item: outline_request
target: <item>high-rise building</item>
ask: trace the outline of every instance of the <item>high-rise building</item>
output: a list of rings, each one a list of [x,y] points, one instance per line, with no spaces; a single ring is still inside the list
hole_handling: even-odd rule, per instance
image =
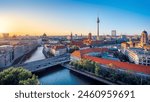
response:
[[[112,36],[116,36],[116,30],[112,30],[111,33]]]
[[[92,33],[89,33],[88,38],[90,40],[92,40]]]
[[[99,37],[99,25],[100,21],[98,16],[97,18],[97,40],[101,39]]]
[[[147,45],[149,43],[148,40],[148,33],[144,30],[141,35],[141,38],[140,42],[142,46],[145,45]]]
[[[73,35],[71,31],[70,39],[72,42],[73,39]]]
[[[82,37],[82,32],[81,34],[81,39]]]
[[[75,35],[75,39],[78,39],[78,35],[76,33]]]

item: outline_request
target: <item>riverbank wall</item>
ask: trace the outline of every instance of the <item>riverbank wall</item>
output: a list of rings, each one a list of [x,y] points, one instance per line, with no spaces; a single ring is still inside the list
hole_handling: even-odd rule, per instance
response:
[[[68,65],[61,65],[64,67],[72,71],[85,76],[93,79],[103,83],[107,85],[119,85],[117,84],[103,78],[98,77],[89,73],[88,73],[81,71],[75,69]]]

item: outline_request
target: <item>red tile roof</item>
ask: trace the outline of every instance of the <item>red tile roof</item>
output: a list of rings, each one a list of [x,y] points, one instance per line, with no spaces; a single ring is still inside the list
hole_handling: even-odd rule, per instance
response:
[[[80,51],[75,51],[70,55],[72,56],[79,57],[77,58],[82,58],[82,56],[80,55],[82,55]]]
[[[81,48],[84,47],[88,46],[84,44],[83,41],[73,41],[72,40],[71,45],[75,45]]]
[[[108,65],[109,64],[114,64],[112,65],[117,66],[113,68],[118,68],[132,71],[146,73],[146,74],[150,74],[150,66],[139,65],[127,63],[128,62],[122,62],[111,60],[106,59],[102,58],[99,58],[91,56],[84,55],[83,58],[85,58],[96,62],[102,64]]]
[[[88,48],[90,49],[86,49],[75,51],[70,55],[75,56],[81,58],[82,58],[83,55],[91,52],[104,52],[109,50],[106,48]]]
[[[57,45],[52,47],[52,48],[56,50],[67,48],[63,45]]]
[[[118,68],[132,71],[146,73],[146,74],[150,74],[150,66],[138,65],[125,62],[121,62],[113,60],[106,59],[102,58],[95,57],[86,55],[85,54],[92,52],[101,52],[108,51],[108,49],[106,48],[89,48],[91,49],[87,49],[75,51],[70,55],[73,56],[80,58],[84,58],[89,59],[95,62],[106,65],[113,64],[111,65],[116,66],[113,68]]]
[[[73,45],[76,45],[83,44],[82,41],[71,41],[72,46]]]
[[[102,44],[103,42],[104,41],[92,40],[92,42],[90,43],[95,44]]]

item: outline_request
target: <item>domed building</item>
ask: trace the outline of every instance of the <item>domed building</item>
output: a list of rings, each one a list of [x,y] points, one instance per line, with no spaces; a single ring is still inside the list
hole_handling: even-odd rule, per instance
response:
[[[47,42],[48,41],[48,37],[45,32],[41,37],[42,37],[42,41]]]
[[[45,34],[44,32],[43,37],[47,37],[46,32]]]
[[[132,62],[136,64],[140,64],[148,66],[150,66],[150,45],[148,39],[148,33],[145,31],[144,30],[141,34],[141,38],[139,42],[135,42],[134,40],[134,42],[130,41],[131,42],[125,42],[121,44],[121,49],[122,53],[129,57],[130,62]]]
[[[150,50],[150,46],[148,38],[148,34],[147,31],[144,30],[141,34],[141,36],[140,41],[134,41],[130,40],[129,42],[123,42],[121,45],[121,46],[123,49],[130,48],[144,48],[146,50]]]
[[[148,35],[147,31],[144,30],[141,34],[141,41],[140,39],[141,46],[143,46],[149,44],[148,39]]]

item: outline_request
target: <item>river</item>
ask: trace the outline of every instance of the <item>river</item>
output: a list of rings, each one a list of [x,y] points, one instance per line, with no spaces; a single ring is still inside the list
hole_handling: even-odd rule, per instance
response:
[[[38,47],[34,53],[30,56],[31,57],[27,59],[24,63],[33,62],[31,61],[41,60],[46,58],[42,52],[43,48],[42,46],[40,47]]]
[[[101,84],[96,81],[85,77],[76,73],[72,72],[69,70],[61,66],[53,66],[56,68],[52,68],[55,70],[48,70],[41,72],[37,74],[39,76],[39,80],[42,85],[81,85],[96,84]],[[43,48],[44,47],[38,47],[36,51],[32,54],[30,58],[25,61],[24,63],[30,62],[38,60],[45,59],[45,57],[42,52]]]

